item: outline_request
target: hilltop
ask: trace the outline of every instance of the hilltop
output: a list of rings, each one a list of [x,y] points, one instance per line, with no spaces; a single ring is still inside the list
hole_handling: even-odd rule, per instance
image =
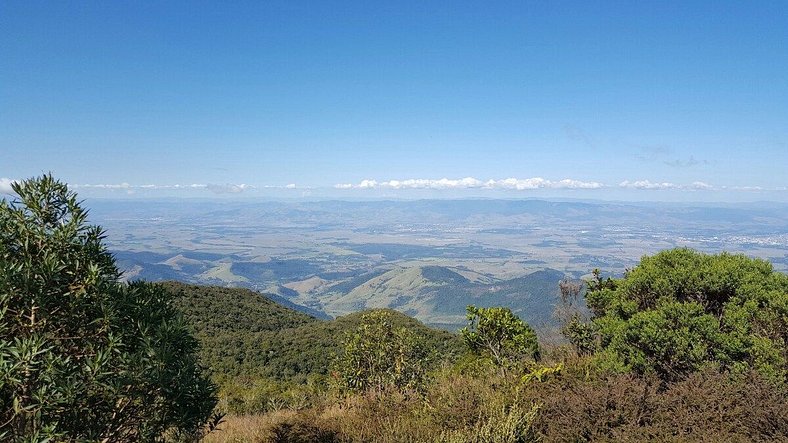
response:
[[[265,295],[248,289],[193,285],[175,282],[159,283],[168,290],[176,294],[175,303],[201,344],[201,357],[203,364],[209,367],[217,380],[238,376],[257,377],[288,382],[302,382],[311,374],[325,376],[344,337],[359,325],[362,312],[354,313],[331,320],[323,320],[284,306]],[[395,311],[391,311],[394,324],[414,331],[425,339],[431,349],[443,356],[463,348],[459,337],[448,332],[429,328],[417,320]]]
[[[328,319],[367,309],[395,309],[429,325],[454,331],[463,326],[465,321],[465,307],[469,304],[484,306],[506,305],[532,325],[541,328],[553,326],[552,312],[558,295],[558,282],[567,275],[559,270],[547,268],[512,278],[498,278],[489,273],[478,272],[463,266],[453,266],[410,263],[387,267],[376,267],[366,272],[320,272],[316,266],[305,260],[273,260],[266,262],[244,262],[226,263],[210,255],[185,252],[170,257],[165,254],[138,254],[118,253],[118,259],[135,272],[126,275],[131,279],[147,278],[156,281],[183,281],[216,286],[239,287],[261,290],[273,301],[317,318]],[[264,287],[250,282],[274,279],[279,283]]]

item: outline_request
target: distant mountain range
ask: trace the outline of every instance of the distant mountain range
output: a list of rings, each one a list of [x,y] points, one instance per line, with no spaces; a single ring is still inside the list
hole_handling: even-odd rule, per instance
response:
[[[734,205],[472,199],[468,200],[370,201],[248,201],[240,202],[176,201],[92,201],[91,219],[107,229],[107,241],[127,279],[165,280],[254,289],[317,317],[334,317],[367,308],[382,307],[397,309],[431,325],[453,330],[463,325],[466,305],[507,305],[535,327],[551,328],[558,281],[566,276],[579,280],[596,268],[617,276],[640,261],[641,256],[676,247],[688,247],[710,253],[725,251],[768,259],[778,271],[788,271],[788,205],[767,203]]]
[[[359,273],[321,273],[319,268],[306,261],[288,260],[261,262],[232,262],[224,258],[213,260],[211,256],[183,253],[168,257],[164,254],[117,252],[116,257],[121,268],[133,270],[127,274],[127,279],[143,279],[151,281],[176,281],[258,289],[279,303],[318,318],[330,318],[367,309],[390,308],[414,317],[430,325],[455,330],[465,325],[465,308],[470,304],[481,306],[507,306],[535,327],[551,325],[553,308],[558,296],[558,282],[566,276],[562,271],[545,269],[512,279],[500,279],[464,268],[431,265],[423,266],[396,267]]]

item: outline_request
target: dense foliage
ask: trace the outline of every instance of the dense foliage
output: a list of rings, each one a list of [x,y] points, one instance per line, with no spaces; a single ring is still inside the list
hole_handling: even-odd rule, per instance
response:
[[[168,281],[160,285],[175,296],[175,302],[201,343],[201,361],[212,370],[213,378],[220,386],[220,407],[226,411],[242,413],[258,412],[307,403],[316,390],[325,389],[329,381],[329,373],[335,358],[343,352],[345,340],[359,330],[368,312],[355,313],[329,321],[320,320],[277,304],[259,293],[246,289],[191,285]],[[431,353],[444,359],[460,353],[463,345],[457,336],[448,332],[429,328],[412,318],[394,311],[386,311],[386,320],[394,331],[404,330],[418,338]]]
[[[526,358],[539,359],[539,347],[536,335],[533,329],[508,309],[502,307],[480,308],[471,305],[467,307],[467,316],[469,324],[460,332],[470,351],[476,354],[487,356],[497,366],[503,368]]]
[[[18,198],[0,204],[0,441],[128,441],[193,440],[202,436],[214,407],[229,413],[264,413],[250,416],[230,415],[219,433],[208,434],[208,440],[250,441],[399,442],[677,441],[788,441],[788,276],[774,272],[769,263],[739,255],[707,255],[682,248],[647,257],[621,279],[602,278],[598,270],[586,286],[587,307],[581,304],[582,287],[576,282],[562,281],[557,316],[571,345],[540,346],[533,329],[505,307],[468,308],[468,325],[460,335],[434,330],[405,315],[389,310],[364,311],[326,322],[285,307],[252,290],[172,284],[121,283],[114,258],[104,249],[102,229],[86,224],[87,213],[66,186],[48,176],[14,185]],[[198,364],[198,355],[221,390],[218,405],[214,386]]]
[[[590,282],[586,297],[593,314],[593,327],[598,337],[599,359],[603,364],[620,371],[633,371],[639,374],[654,373],[663,380],[678,380],[706,366],[712,365],[736,372],[746,372],[750,367],[772,379],[785,383],[788,373],[788,276],[774,271],[768,262],[732,254],[707,255],[687,249],[675,249],[644,258],[639,265],[618,280],[596,278]]]
[[[281,331],[291,331],[302,326],[317,324],[318,320],[300,312],[284,307],[253,291],[245,289],[190,285],[174,282],[167,282],[158,284],[174,296],[175,303],[201,343],[200,355],[203,363],[215,373],[229,376],[258,375],[279,379],[287,379],[318,370],[325,366],[316,353],[312,352],[312,347],[321,347],[321,340],[313,341],[301,334],[290,334],[281,335]],[[287,340],[299,341],[296,347]]]
[[[357,329],[346,337],[343,348],[334,365],[340,386],[346,390],[357,392],[372,390],[379,393],[391,388],[402,390],[422,388],[427,378],[427,369],[431,360],[422,338],[404,326],[396,327],[392,320],[394,316],[392,311],[378,310],[366,313],[362,316],[361,323]]]
[[[196,358],[197,343],[172,305],[170,293],[146,283],[122,284],[112,256],[104,249],[102,229],[86,223],[87,213],[66,186],[48,176],[12,185],[18,199],[0,201],[0,439],[4,441],[99,441],[150,441],[164,438],[191,438],[197,436],[208,419],[215,404],[214,388],[198,366]]]
[[[324,388],[311,392],[312,400],[273,409],[263,415],[229,418],[223,434],[208,436],[214,441],[437,442],[661,441],[788,441],[788,385],[785,381],[785,276],[774,273],[766,262],[726,254],[710,256],[679,248],[647,259],[621,279],[603,279],[598,271],[587,285],[588,309],[577,304],[583,291],[575,282],[561,282],[567,299],[563,311],[564,330],[573,345],[539,346],[531,328],[505,308],[468,309],[469,326],[462,333],[468,353],[457,359],[444,359],[430,368],[428,380],[417,389],[381,389],[373,383],[362,384],[354,396],[338,395]],[[379,321],[358,323],[343,356],[350,375],[389,374],[397,360],[396,348],[379,341],[396,342],[395,330]]]

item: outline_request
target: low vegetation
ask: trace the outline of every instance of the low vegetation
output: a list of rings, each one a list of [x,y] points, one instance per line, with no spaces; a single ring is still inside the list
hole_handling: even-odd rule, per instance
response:
[[[563,304],[556,307],[569,345],[539,346],[533,331],[506,308],[468,308],[469,326],[462,331],[466,352],[438,355],[428,373],[418,377],[422,382],[408,387],[389,376],[395,367],[418,366],[423,357],[417,351],[393,352],[372,338],[386,336],[395,350],[405,346],[385,327],[385,314],[365,315],[366,321],[345,343],[344,353],[359,351],[359,340],[366,337],[369,355],[376,364],[349,364],[334,366],[340,378],[361,376],[376,380],[371,384],[328,383],[312,393],[311,401],[271,409],[261,415],[230,415],[219,431],[208,436],[210,441],[443,442],[633,441],[788,441],[788,398],[786,354],[788,307],[788,280],[763,261],[731,254],[705,255],[683,248],[650,256],[620,279],[603,279],[596,271],[583,292],[572,282],[562,282]],[[577,306],[582,292],[590,310]]]
[[[555,316],[566,339],[562,345],[539,343],[534,330],[506,307],[468,307],[467,327],[458,334],[435,330],[393,310],[372,310],[324,321],[286,307],[250,290],[167,283],[122,283],[113,257],[104,249],[102,230],[86,224],[86,213],[69,190],[50,176],[13,185],[19,199],[0,204],[0,441],[146,441],[363,442],[788,441],[788,276],[774,271],[768,262],[730,254],[708,255],[681,248],[649,256],[619,279],[603,278],[598,270],[584,285],[564,280]]]
[[[656,379],[629,374],[607,375],[568,370],[543,379],[526,382],[514,377],[502,378],[497,371],[468,374],[443,369],[433,380],[423,396],[407,396],[397,392],[389,392],[384,395],[367,394],[335,398],[320,405],[303,409],[284,409],[256,415],[229,416],[217,432],[207,435],[208,442],[244,441],[337,442],[559,442],[570,441],[678,442],[695,441],[760,442],[785,441],[788,435],[788,413],[785,408],[786,392],[755,374],[749,374],[738,380],[713,370],[696,373],[681,381],[661,387]]]
[[[388,333],[407,341],[417,336],[425,359],[443,359],[460,354],[464,349],[460,337],[448,332],[429,328],[412,318],[392,310],[381,310],[351,314],[329,321],[321,320],[279,305],[259,293],[246,289],[191,285],[167,281],[158,285],[174,295],[176,305],[182,312],[201,344],[200,355],[202,363],[209,368],[220,387],[219,396],[220,408],[225,412],[246,414],[311,404],[315,398],[315,393],[327,390],[330,384],[337,382],[336,371],[332,374],[337,358],[343,350],[343,344],[355,337],[372,335],[369,317],[385,319],[387,329],[376,331],[380,334]],[[418,359],[408,358],[409,363]]]

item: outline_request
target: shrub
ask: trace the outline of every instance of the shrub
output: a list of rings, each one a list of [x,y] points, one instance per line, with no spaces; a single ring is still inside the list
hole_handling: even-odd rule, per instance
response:
[[[401,390],[422,388],[425,383],[429,361],[428,354],[421,338],[405,327],[396,328],[392,322],[391,313],[383,309],[364,314],[357,330],[349,335],[345,341],[343,350],[335,363],[336,374],[341,388],[357,392],[372,390],[379,392],[389,388]]]
[[[207,421],[215,403],[214,389],[198,365],[195,355],[197,344],[173,307],[170,293],[146,283],[122,284],[113,257],[104,249],[102,229],[86,224],[87,213],[66,186],[48,175],[12,185],[19,198],[12,201],[0,200],[0,403],[0,439],[13,441],[66,440],[148,441],[163,437],[188,438],[196,436]]]
[[[532,386],[522,394],[528,401],[541,403],[542,408],[534,423],[537,435],[544,441],[616,441],[629,442],[652,441],[727,441],[741,442],[760,441],[785,441],[788,437],[788,410],[784,407],[787,398],[785,388],[776,386],[755,372],[733,377],[712,368],[691,374],[683,380],[664,386],[656,376],[639,376],[631,374],[598,375],[587,378],[574,373],[568,373],[539,385]]]
[[[724,370],[745,372],[751,367],[774,380],[785,382],[788,375],[788,276],[775,272],[767,261],[732,254],[707,255],[687,249],[676,249],[643,258],[640,264],[619,280],[591,280],[586,296],[589,307],[594,314],[593,327],[599,338],[601,363],[608,367],[634,371],[639,374],[654,373],[665,381],[679,380],[691,373],[711,364],[718,365]],[[580,343],[591,343],[586,336]]]
[[[500,307],[480,308],[470,305],[467,309],[468,326],[462,329],[461,333],[469,349],[475,354],[490,358],[492,362],[503,370],[508,366],[525,358],[539,359],[540,353],[536,335],[532,328],[524,322],[507,308]]]

